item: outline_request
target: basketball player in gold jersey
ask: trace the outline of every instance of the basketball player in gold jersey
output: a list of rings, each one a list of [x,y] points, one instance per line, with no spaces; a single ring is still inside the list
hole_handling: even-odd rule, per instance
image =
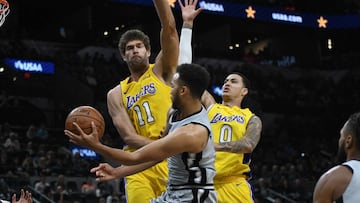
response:
[[[151,51],[150,46],[150,41],[147,35],[138,30],[129,30],[122,35],[119,42],[119,50],[123,59],[128,65],[131,75],[115,87],[108,92],[108,111],[118,132],[126,144],[124,150],[129,151],[133,151],[146,145],[153,141],[158,139],[166,124],[167,118],[167,112],[171,105],[170,93],[171,89],[170,84],[178,63],[179,51],[179,39],[176,28],[175,20],[167,0],[154,0],[155,7],[161,23],[162,28],[160,34],[161,50],[157,56],[154,64],[149,64],[149,59]],[[126,177],[126,197],[128,203],[139,203],[148,202],[153,198],[159,196],[166,189],[167,175],[167,163],[164,161],[140,173]],[[186,6],[181,8],[183,20],[183,28],[191,29],[194,19],[201,10],[194,10],[198,0],[185,0]],[[189,34],[189,30],[184,36]]]
[[[216,158],[215,162],[216,174],[214,178],[214,182],[215,188],[218,193],[218,203],[249,203],[254,202],[253,197],[252,190],[248,180],[251,176],[250,164],[251,158],[251,154],[259,142],[262,128],[262,123],[259,117],[255,115],[247,108],[243,109],[241,106],[243,99],[248,93],[249,89],[249,81],[242,73],[232,73],[227,76],[222,87],[222,104],[216,103],[215,100],[209,92],[203,93],[202,101],[208,112],[208,116],[213,130],[216,153]]]

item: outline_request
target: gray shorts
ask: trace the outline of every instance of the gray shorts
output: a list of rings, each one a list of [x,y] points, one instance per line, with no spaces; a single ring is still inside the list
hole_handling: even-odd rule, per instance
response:
[[[217,203],[217,194],[215,190],[203,189],[183,189],[181,190],[166,190],[166,191],[162,193],[162,195],[156,198],[151,200],[150,203],[190,203],[195,201],[193,200],[196,199],[198,200],[194,202],[196,202],[201,203]]]

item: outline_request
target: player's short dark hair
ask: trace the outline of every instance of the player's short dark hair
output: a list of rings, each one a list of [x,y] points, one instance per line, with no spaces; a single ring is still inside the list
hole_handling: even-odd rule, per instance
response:
[[[139,40],[143,42],[146,49],[150,51],[151,47],[150,44],[150,40],[148,36],[143,32],[141,30],[135,29],[131,29],[122,34],[122,35],[119,41],[118,46],[120,52],[123,57],[125,55],[125,51],[126,45],[129,41],[135,40]]]
[[[179,74],[179,79],[187,86],[188,86],[193,96],[198,97],[196,98],[201,98],[202,95],[207,88],[209,84],[210,80],[210,75],[208,71],[203,67],[197,64],[182,64],[178,66],[177,71]]]
[[[360,112],[358,112],[351,115],[350,116],[348,120],[347,126],[347,130],[349,130],[356,138],[356,145],[359,150],[360,148]]]
[[[235,74],[239,75],[242,79],[244,86],[245,87],[249,89],[251,88],[251,84],[249,79],[243,74],[239,72],[234,72],[230,74]]]

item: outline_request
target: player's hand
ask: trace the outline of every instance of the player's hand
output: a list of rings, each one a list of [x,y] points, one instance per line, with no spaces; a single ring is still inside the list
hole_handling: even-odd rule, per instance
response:
[[[15,203],[32,203],[32,196],[30,192],[26,191],[26,193],[22,188],[21,190],[20,198],[17,202],[16,199],[16,194],[13,194],[12,199],[12,201],[10,202]]]
[[[113,180],[119,178],[115,174],[116,169],[107,163],[101,163],[96,167],[92,168],[90,171],[91,173],[95,173],[96,177],[96,181],[102,182],[100,181],[106,181]]]
[[[197,10],[196,7],[198,0],[184,0],[184,2],[185,4],[182,3],[183,0],[178,0],[181,9],[183,21],[191,24],[192,25],[194,20],[199,13],[204,9],[200,7]]]
[[[90,134],[86,134],[79,126],[75,121],[73,124],[76,128],[79,133],[80,134],[76,134],[68,130],[64,130],[64,133],[69,137],[70,141],[70,142],[83,146],[93,149],[97,144],[100,144],[98,133],[96,126],[93,121],[92,123],[91,121],[92,131]]]

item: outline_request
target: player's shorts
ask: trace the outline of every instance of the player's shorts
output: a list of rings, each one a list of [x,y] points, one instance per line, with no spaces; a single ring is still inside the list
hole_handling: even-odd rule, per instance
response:
[[[244,178],[237,179],[231,182],[222,182],[214,181],[214,185],[216,190],[218,194],[218,202],[221,203],[254,203],[254,197],[252,192],[252,188],[249,182]]]
[[[142,172],[129,176],[125,177],[125,187],[127,203],[146,203],[150,202],[150,200],[159,196],[166,190],[166,187],[168,176],[167,162],[164,161]]]
[[[217,194],[215,190],[213,189],[187,189],[173,190],[168,188],[161,196],[150,201],[150,203],[190,203],[194,202],[205,203],[217,203]]]

